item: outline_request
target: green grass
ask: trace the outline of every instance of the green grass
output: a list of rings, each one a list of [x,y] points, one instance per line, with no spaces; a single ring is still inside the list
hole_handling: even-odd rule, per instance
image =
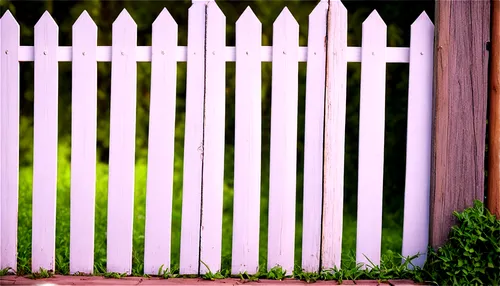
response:
[[[8,274],[9,273],[11,269],[10,267],[5,267],[7,268],[0,269],[0,276],[4,276]]]
[[[38,279],[49,278],[53,277],[54,274],[53,271],[48,270],[41,268],[40,267],[39,271],[30,273],[28,276],[28,278],[33,279]]]
[[[70,171],[69,148],[59,147],[59,154],[57,190],[56,229],[56,261],[55,274],[69,274],[70,200]],[[25,275],[31,273],[31,251],[32,167],[20,167],[20,180],[18,234],[18,264],[17,275]],[[135,176],[135,190],[133,236],[132,275],[137,276],[142,276],[144,266],[143,259],[144,243],[145,207],[147,164],[144,160],[137,160]],[[99,162],[97,166],[95,229],[94,274],[106,274],[106,247],[108,166]],[[178,269],[179,260],[182,196],[182,162],[176,154],[174,183],[171,252],[171,265],[166,265],[163,269]],[[223,230],[222,257],[222,270],[228,270],[230,266],[231,254],[232,214],[233,192],[231,186],[226,183],[224,189]],[[396,214],[388,215],[384,213],[382,248],[383,253],[390,251],[399,254],[401,247],[401,235],[402,229]],[[354,254],[356,238],[356,224],[352,209],[346,206],[344,214],[343,245],[343,260],[349,259]],[[263,195],[261,211],[260,256],[259,264],[265,268],[267,251],[267,192],[263,190]],[[301,260],[302,211],[300,201],[298,204],[296,221],[295,264],[300,266]],[[162,273],[168,277],[174,271]]]

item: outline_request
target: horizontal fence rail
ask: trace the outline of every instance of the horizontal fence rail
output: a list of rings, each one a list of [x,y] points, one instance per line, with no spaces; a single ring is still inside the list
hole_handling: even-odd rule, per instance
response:
[[[388,63],[409,63],[410,49],[403,47],[385,47],[385,61]],[[137,62],[152,62],[152,46],[137,46],[135,49],[135,58]],[[111,62],[112,58],[112,46],[98,46],[96,50],[96,58],[97,62]],[[18,59],[21,62],[34,62],[34,48],[31,46],[19,46]],[[73,55],[71,46],[60,46],[57,50],[57,60],[60,62],[71,62]],[[166,52],[175,55],[176,62],[186,62],[188,50],[187,46],[176,46]],[[346,57],[348,62],[361,62],[361,47],[347,47],[346,52]],[[260,57],[258,60],[262,62],[272,62],[272,46],[261,46],[259,50]],[[227,62],[236,62],[236,47],[224,47],[224,60]],[[297,62],[307,62],[308,48],[302,46],[298,48]]]
[[[72,125],[70,273],[92,273],[94,244],[97,101],[97,62],[111,62],[111,96],[107,239],[107,271],[131,273],[133,224],[137,62],[151,62],[151,102],[150,107],[144,269],[145,274],[156,274],[161,265],[170,266],[170,250],[176,95],[176,62],[187,62],[182,221],[180,255],[180,274],[200,274],[221,269],[222,201],[224,176],[225,62],[236,62],[234,198],[232,274],[258,272],[261,163],[261,62],[272,62],[272,100],[269,202],[268,269],[278,265],[291,274],[294,266],[298,99],[298,62],[307,62],[304,157],[302,268],[309,273],[340,266],[342,231],[347,62],[361,62],[361,70],[357,245],[357,262],[379,264],[381,250],[386,63],[409,63],[409,74],[406,179],[403,232],[403,256],[423,254],[415,263],[420,266],[424,265],[428,241],[429,213],[431,125],[434,25],[424,12],[411,26],[411,47],[386,47],[387,26],[375,10],[363,23],[362,47],[347,47],[347,12],[341,1],[320,1],[309,17],[308,46],[298,46],[299,25],[286,7],[273,24],[273,46],[261,46],[262,24],[249,7],[236,23],[236,46],[225,47],[225,16],[214,1],[194,2],[189,11],[187,46],[177,46],[178,26],[165,8],[153,24],[151,46],[137,46],[137,25],[125,9],[121,13],[112,26],[112,46],[97,46],[97,27],[87,12],[82,13],[73,26],[73,42],[71,47],[58,46],[58,26],[47,11],[35,26],[35,46],[20,46],[19,26],[9,10],[0,18],[0,112],[0,188],[0,268],[10,267],[16,269],[17,229],[19,178],[19,63],[33,61],[35,69],[32,269],[54,269],[57,157],[58,62],[72,62]]]

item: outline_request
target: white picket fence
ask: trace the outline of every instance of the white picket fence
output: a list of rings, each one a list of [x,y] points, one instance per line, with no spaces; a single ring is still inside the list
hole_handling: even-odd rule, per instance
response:
[[[232,273],[255,272],[258,268],[261,148],[261,62],[272,62],[272,101],[269,204],[268,268],[279,265],[291,274],[294,262],[297,118],[298,105],[298,62],[307,62],[304,177],[302,267],[308,272],[340,265],[342,229],[347,62],[361,62],[359,163],[357,235],[357,261],[367,264],[367,258],[378,265],[380,261],[381,241],[386,63],[409,63],[408,134],[403,242],[402,255],[426,253],[428,241],[434,26],[424,12],[411,26],[411,47],[386,47],[386,24],[375,10],[362,25],[362,47],[347,47],[347,12],[341,1],[321,1],[309,16],[308,47],[298,47],[299,25],[286,7],[273,24],[273,46],[261,46],[262,25],[249,7],[236,22],[236,47],[225,47],[226,18],[214,1],[195,1],[189,11],[187,47],[177,46],[177,25],[167,10],[163,10],[153,24],[152,46],[137,46],[137,25],[125,9],[112,26],[112,46],[97,46],[97,27],[85,11],[73,25],[73,47],[58,47],[58,27],[47,11],[35,26],[34,46],[20,46],[19,26],[9,11],[1,19],[1,107],[1,206],[0,267],[16,268],[19,149],[19,62],[34,61],[34,159],[32,233],[32,269],[54,269],[57,158],[58,62],[72,61],[72,134],[70,272],[93,272],[96,145],[97,62],[112,62],[107,248],[107,267],[110,272],[130,273],[132,251],[136,94],[136,62],[151,62],[151,97],[144,266],[147,274],[155,274],[161,264],[170,265],[170,249],[176,83],[176,62],[187,60],[186,112],[180,270],[182,274],[206,273],[204,262],[215,272],[221,264],[222,207],[224,160],[225,84],[225,62],[236,61],[235,161],[234,172],[234,220],[232,250]],[[418,266],[425,262],[425,255],[415,261]]]

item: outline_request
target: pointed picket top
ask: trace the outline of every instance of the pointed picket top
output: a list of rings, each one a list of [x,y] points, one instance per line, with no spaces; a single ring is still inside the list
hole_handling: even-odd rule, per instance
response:
[[[171,29],[177,29],[178,26],[175,20],[166,8],[163,8],[159,15],[157,17],[154,21],[152,25],[153,29],[161,27],[168,27]]]
[[[413,23],[411,26],[411,33],[410,48],[415,48],[420,49],[422,48],[427,49],[430,41],[433,46],[434,34],[434,25],[431,20],[428,16],[424,10],[420,15]]]
[[[93,20],[90,16],[87,11],[83,11],[73,25],[72,29],[73,35],[73,56],[75,60],[77,56],[83,56],[89,59],[95,59],[96,50],[97,42],[97,26]]]
[[[44,28],[49,30],[52,29],[58,29],[58,27],[56,23],[48,11],[45,11],[41,17],[35,25],[35,32],[40,29],[44,29]]]
[[[3,46],[4,48],[13,52],[17,54],[17,48],[14,46],[19,46],[19,42],[20,28],[18,23],[10,11],[6,11],[1,19],[2,23],[1,33],[3,40]]]
[[[386,27],[386,25],[385,23],[379,14],[376,10],[373,10],[371,14],[366,18],[362,25],[364,26],[371,27],[371,26],[376,27],[381,26]]]
[[[113,49],[120,49],[119,54],[126,55],[133,55],[135,52],[135,47],[137,43],[137,25],[131,16],[124,8],[112,25],[112,43]]]
[[[411,28],[427,29],[434,29],[434,24],[433,24],[431,19],[430,19],[425,11],[423,11],[416,20],[412,23]]]
[[[85,30],[91,29],[93,33],[97,33],[97,27],[95,23],[91,17],[85,9],[78,18],[73,25],[73,34],[77,31],[81,32],[79,33],[84,33]]]
[[[159,15],[155,20],[152,25],[152,38],[153,54],[164,54],[166,49],[171,53],[175,51],[171,51],[176,49],[171,45],[176,46],[177,42],[178,29],[178,25],[166,8],[163,8]]]
[[[241,15],[236,22],[236,27],[240,27],[240,29],[248,30],[250,29],[254,29],[257,27],[261,27],[261,22],[250,7],[251,6],[248,6]],[[249,28],[252,27],[254,28]]]
[[[84,10],[75,22],[73,26],[74,28],[85,27],[89,28],[94,26],[97,28],[96,24],[86,10]]]
[[[58,26],[47,10],[38,21],[35,25],[34,30],[34,40],[35,62],[38,56],[43,56],[56,57],[58,42]]]
[[[298,23],[292,14],[286,6],[279,15],[273,24],[273,29],[275,29],[279,26],[283,27],[283,30],[280,31],[288,31],[293,30],[291,31],[297,30],[298,32]]]
[[[2,29],[10,30],[15,29],[19,30],[19,25],[18,23],[12,14],[8,9],[1,18],[2,20]]]
[[[134,20],[125,8],[120,13],[113,23],[113,27],[117,26],[121,26],[121,25],[125,27],[128,26],[137,28],[137,25]]]

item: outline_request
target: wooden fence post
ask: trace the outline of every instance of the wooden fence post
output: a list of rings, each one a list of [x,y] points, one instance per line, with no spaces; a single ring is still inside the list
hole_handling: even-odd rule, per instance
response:
[[[500,219],[500,113],[500,27],[500,0],[492,0],[491,29],[491,50],[490,75],[489,122],[488,159],[488,182],[487,205],[488,209]]]
[[[485,44],[489,41],[490,21],[490,0],[463,0],[461,1],[436,1],[436,17],[435,88],[431,190],[431,211],[430,244],[435,248],[440,246],[446,241],[450,228],[454,224],[453,211],[460,211],[473,205],[473,199],[484,200],[484,163],[487,97],[488,55]]]

